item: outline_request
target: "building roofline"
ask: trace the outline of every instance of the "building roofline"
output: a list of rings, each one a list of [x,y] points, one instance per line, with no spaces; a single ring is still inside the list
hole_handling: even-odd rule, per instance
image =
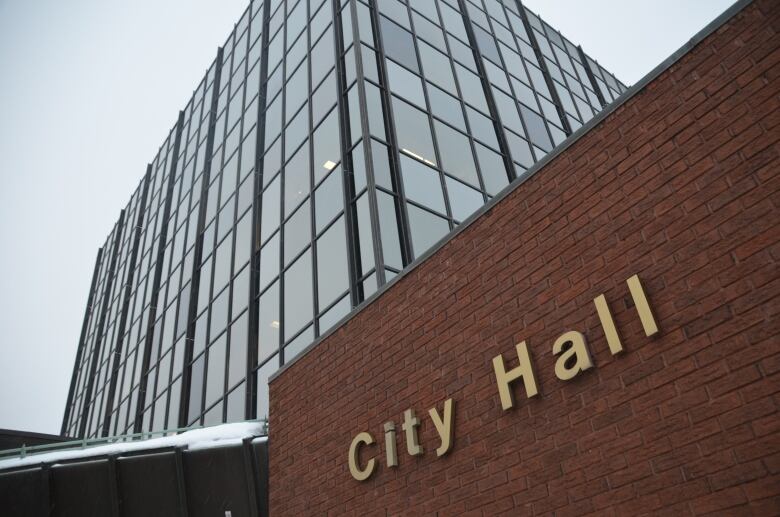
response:
[[[750,4],[754,0],[738,0],[698,32],[688,41],[649,72],[590,120],[573,133],[540,160],[513,181],[451,232],[414,260],[396,276],[385,284],[327,331],[321,335],[294,357],[269,376],[269,383],[275,379],[296,363],[324,340],[337,331],[402,279],[413,272],[416,268],[464,231],[474,222],[490,210],[515,190],[583,137],[619,108],[625,104],[663,73],[669,69],[696,46]]]

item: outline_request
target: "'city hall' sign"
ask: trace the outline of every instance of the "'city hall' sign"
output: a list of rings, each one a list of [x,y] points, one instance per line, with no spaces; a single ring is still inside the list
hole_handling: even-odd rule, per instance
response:
[[[524,340],[515,346],[519,365],[507,371],[502,355],[498,355],[492,359],[498,392],[503,410],[513,408],[514,402],[510,386],[514,381],[521,380],[528,398],[538,396],[538,389],[526,344]],[[555,373],[558,378],[564,381],[570,380],[593,365],[584,334],[571,329],[563,333],[552,345],[552,354],[556,356]],[[428,410],[428,414],[437,431],[439,443],[435,451],[437,456],[445,455],[453,446],[454,401],[447,398],[441,410],[435,407]],[[369,478],[376,469],[378,459],[374,456],[361,464],[359,459],[361,447],[376,443],[374,437],[369,432],[361,432],[353,439],[348,452],[349,473],[359,482]],[[658,328],[638,276],[634,275],[626,281],[646,336],[652,336],[658,333]],[[612,356],[621,353],[623,349],[616,327],[603,293],[597,297],[593,301]],[[406,452],[413,456],[423,455],[423,449],[418,440],[418,428],[420,421],[412,408],[404,412],[401,430],[405,437]],[[383,424],[385,460],[388,467],[398,467],[395,422],[389,421]]]

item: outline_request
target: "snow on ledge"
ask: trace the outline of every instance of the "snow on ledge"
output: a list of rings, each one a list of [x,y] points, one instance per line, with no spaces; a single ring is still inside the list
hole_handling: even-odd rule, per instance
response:
[[[191,450],[205,449],[240,444],[245,438],[257,438],[252,442],[265,441],[263,423],[259,422],[240,422],[220,425],[186,431],[180,434],[171,436],[101,445],[82,449],[78,448],[38,454],[33,454],[23,458],[12,458],[0,460],[0,470],[45,463],[51,464],[62,461],[74,459],[162,448],[185,447]]]

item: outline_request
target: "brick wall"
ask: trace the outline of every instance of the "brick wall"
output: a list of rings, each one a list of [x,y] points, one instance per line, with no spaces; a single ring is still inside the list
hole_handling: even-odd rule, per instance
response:
[[[780,377],[779,302],[780,218],[779,128],[780,10],[773,1],[758,1],[742,10],[620,108],[270,383],[270,499],[272,515],[436,513],[447,515],[636,513],[699,514],[728,509],[728,513],[780,514]],[[491,360],[502,353],[509,369],[517,363],[515,343],[527,341],[541,395],[528,400],[517,382],[515,408],[502,411]],[[584,332],[596,367],[565,383],[555,377],[551,344],[564,330]],[[436,458],[437,435],[426,411],[450,397],[455,401],[455,443],[449,454]],[[380,444],[365,447],[362,461],[376,455],[379,468],[366,483],[353,480],[346,465],[349,444],[360,431],[369,431]],[[655,338],[646,338],[624,280],[637,272],[641,278],[661,331]],[[612,357],[591,300],[605,293],[626,351]],[[406,453],[401,425],[403,411],[413,407],[422,421],[420,440],[426,454],[414,458]],[[385,467],[382,424],[392,419],[398,427],[398,468]]]

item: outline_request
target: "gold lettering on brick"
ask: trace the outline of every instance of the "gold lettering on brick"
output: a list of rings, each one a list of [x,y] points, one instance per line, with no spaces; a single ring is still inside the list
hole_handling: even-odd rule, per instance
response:
[[[562,380],[568,380],[572,379],[580,373],[594,366],[587,348],[584,335],[577,331],[568,331],[559,337],[555,342],[553,346],[553,355],[559,355],[555,365],[555,373],[558,378]],[[563,346],[571,342],[571,346],[564,351]],[[571,359],[576,359],[573,365],[567,366]]]
[[[497,382],[502,406],[504,410],[510,409],[514,404],[514,400],[511,388],[510,383],[522,377],[527,397],[529,398],[537,395],[538,391],[532,368],[532,366],[525,341],[516,345],[516,352],[518,356],[519,365],[508,372],[506,371],[502,355],[500,354],[494,357],[492,361]]]
[[[369,478],[374,471],[376,464],[375,460],[372,458],[368,461],[365,468],[361,469],[359,465],[359,453],[362,445],[370,445],[374,443],[373,437],[367,432],[360,432],[353,440],[350,446],[348,459],[349,469],[352,476],[359,481],[363,481]]]
[[[442,456],[450,450],[453,442],[453,403],[452,399],[447,399],[444,404],[444,417],[440,417],[436,408],[429,409],[429,414],[439,435],[441,445],[435,450],[438,457]]]

